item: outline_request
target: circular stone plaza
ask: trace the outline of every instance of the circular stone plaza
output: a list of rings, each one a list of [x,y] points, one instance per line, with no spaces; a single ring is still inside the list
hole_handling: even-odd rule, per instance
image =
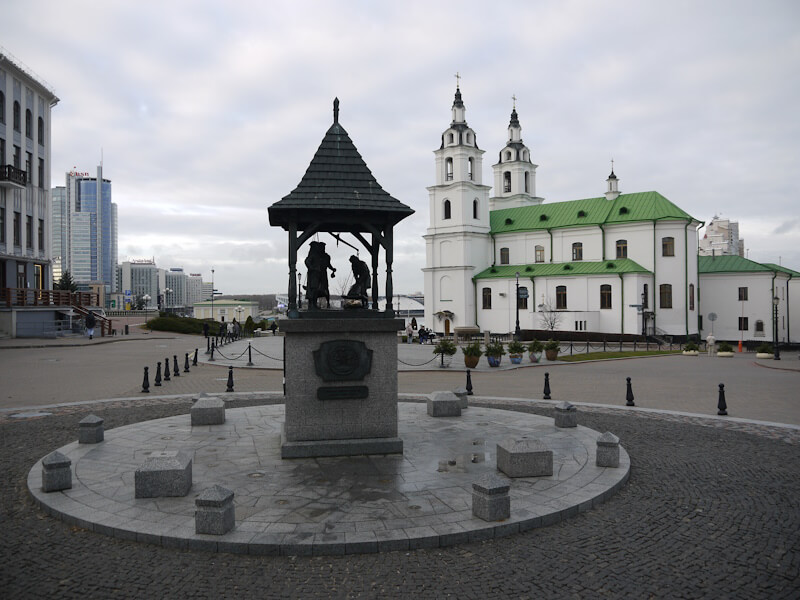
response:
[[[0,402],[2,552],[1,597],[303,597],[647,597],[796,598],[800,593],[800,407],[798,354],[786,353],[780,363],[742,354],[732,358],[667,356],[570,364],[554,363],[497,370],[482,366],[471,373],[474,392],[461,416],[432,418],[426,411],[427,393],[465,387],[464,366],[436,367],[429,347],[399,346],[399,435],[404,441],[404,454],[281,460],[282,378],[279,337],[252,340],[254,367],[247,367],[247,341],[228,344],[213,363],[201,351],[199,364],[154,388],[152,374],[157,360],[192,351],[198,337],[136,334],[114,340],[42,341],[0,340],[3,392]],[[192,488],[184,497],[135,498],[134,472],[151,454],[179,451],[192,454]],[[498,442],[526,438],[541,440],[553,454],[553,476],[508,479],[496,470]],[[235,527],[223,535],[195,534],[195,498],[215,483],[234,491]],[[510,484],[510,517],[487,522],[472,515],[472,483],[493,472]],[[42,492],[41,459],[57,449],[71,460],[71,489]],[[191,426],[192,400],[204,392],[225,400],[225,424]],[[615,468],[595,466],[596,440],[605,431],[620,438],[620,462]],[[78,444],[79,422],[91,414],[104,419],[104,441],[94,444]],[[554,427],[555,406],[566,401],[577,407],[578,428]],[[718,383],[725,383],[728,416],[718,416]],[[632,378],[636,406],[626,406],[626,377]],[[141,393],[142,371],[150,364],[150,393]],[[542,400],[544,373],[549,373],[552,400]],[[230,365],[236,391],[226,392]]]

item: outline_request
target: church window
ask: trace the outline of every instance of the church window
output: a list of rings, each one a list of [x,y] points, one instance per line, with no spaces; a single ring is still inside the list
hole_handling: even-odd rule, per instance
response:
[[[763,335],[764,331],[764,324],[763,320],[757,320],[755,323],[755,330],[756,334],[760,334],[759,333]]]
[[[492,301],[491,288],[485,286],[482,290],[482,308],[485,310],[490,310],[492,307]]]
[[[450,201],[446,199],[444,202],[443,211],[443,219],[447,220],[451,218],[451,205]]]
[[[556,309],[561,310],[566,310],[567,306],[567,290],[566,286],[562,285],[556,287]]]
[[[672,288],[671,284],[662,284],[659,286],[660,298],[660,308],[665,309],[672,309]]]
[[[503,173],[503,189],[505,193],[511,192],[511,173],[507,171]]]
[[[689,310],[694,310],[695,308],[695,295],[694,284],[690,284],[689,287]]]
[[[748,287],[739,287],[738,290],[738,300],[741,301],[748,301]]]
[[[445,180],[449,181],[453,180],[453,159],[450,157],[448,157],[445,162]]]
[[[506,154],[506,160],[511,160],[512,158],[512,153],[509,151],[507,151]]]
[[[649,296],[648,289],[648,284],[644,284],[643,288],[642,301],[642,308],[645,309],[649,307],[649,303],[648,296]]]
[[[509,248],[505,247],[504,247],[500,249],[500,263],[504,265],[510,264],[509,263]]]
[[[473,202],[473,219],[478,219],[479,217],[479,203],[478,199],[474,199]]]
[[[530,191],[530,179],[529,174],[527,171],[524,175],[524,189],[525,193],[529,193]]]
[[[749,329],[749,322],[748,324],[749,318],[747,317],[738,317],[738,330],[741,331],[748,331]]]
[[[627,258],[627,240],[621,239],[616,241],[616,258],[620,259],[621,258]]]
[[[536,245],[538,246],[535,246],[535,262],[538,263],[543,263],[544,261],[544,247],[540,245]]]
[[[468,178],[469,180],[473,180],[473,172],[474,162],[472,157],[471,156],[468,160]]]
[[[44,145],[44,122],[42,117],[38,117],[38,144],[40,145]]]
[[[572,244],[572,261],[579,261],[583,260],[582,243],[578,242]]]
[[[518,305],[519,309],[524,310],[528,310],[528,300],[527,287],[521,286],[519,289]]]
[[[452,133],[448,134],[448,143],[452,144],[453,142],[454,144],[454,135],[455,134]]]
[[[612,289],[610,284],[604,284],[600,286],[600,309],[612,309]]]
[[[663,237],[662,240],[662,256],[667,257],[671,257],[675,256],[674,243],[674,237]]]
[[[466,135],[466,142],[467,144],[471,144],[471,135],[472,134],[468,133]]]
[[[26,109],[25,121],[26,125],[25,131],[26,135],[29,139],[33,139],[33,130],[32,113],[30,109]]]
[[[15,131],[20,132],[21,130],[21,109],[20,105],[18,101],[14,101],[13,110],[13,127]]]
[[[523,151],[522,155],[522,159],[523,161],[527,161],[528,159],[528,155],[527,151]]]

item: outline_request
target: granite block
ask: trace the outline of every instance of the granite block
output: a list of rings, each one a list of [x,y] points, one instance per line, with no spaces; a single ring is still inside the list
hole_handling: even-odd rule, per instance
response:
[[[135,472],[135,498],[176,497],[187,496],[192,484],[192,460],[189,455],[181,451],[163,451],[161,452],[153,452],[147,459]]]
[[[459,398],[452,392],[446,391],[435,392],[430,395],[427,400],[427,414],[432,417],[446,417],[461,416],[461,406]]]
[[[597,439],[596,462],[596,466],[603,467],[618,468],[620,459],[619,444],[619,438],[610,432],[605,432]]]
[[[567,402],[560,402],[555,408],[555,419],[554,417],[555,426],[559,428],[564,428],[577,427],[577,408],[573,405]]]
[[[459,399],[459,404],[462,410],[468,408],[468,393],[466,389],[462,388],[458,388],[452,391]]]
[[[547,449],[543,442],[527,438],[517,439],[510,438],[497,444],[497,468],[510,477],[530,477],[553,476],[553,452]]]
[[[196,509],[195,514],[195,533],[200,534],[222,535],[232,530],[235,525],[235,512],[233,500],[234,496],[233,491],[218,485],[214,485],[201,493],[195,500]]]
[[[225,406],[224,401],[219,398],[206,396],[198,398],[190,410],[191,416],[191,426],[212,425],[219,425],[225,423]]]
[[[84,444],[92,444],[102,442],[104,439],[104,419],[101,418],[94,415],[89,415],[80,421],[79,426],[79,443]]]
[[[72,488],[72,483],[71,460],[63,454],[55,450],[42,459],[42,492],[50,492],[59,491]]]
[[[472,501],[472,512],[474,516],[486,521],[497,521],[506,519],[510,517],[510,498],[508,494],[510,486],[507,481],[493,474],[487,474],[473,484]]]

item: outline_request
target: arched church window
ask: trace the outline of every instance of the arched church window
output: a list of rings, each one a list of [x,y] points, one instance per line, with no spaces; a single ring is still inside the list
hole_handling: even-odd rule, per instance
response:
[[[473,219],[478,219],[479,217],[479,203],[478,199],[474,199],[473,202]]]
[[[500,263],[504,265],[510,264],[509,263],[509,249],[508,247],[504,247],[500,249]]]
[[[612,309],[612,288],[610,284],[604,284],[600,286],[600,309]]]
[[[455,134],[452,133],[448,134],[448,143],[452,144],[453,142],[454,144],[454,135]]]
[[[445,201],[444,199],[443,214],[443,219],[447,220],[451,218],[451,205],[450,201],[446,199]]]
[[[511,173],[507,171],[503,173],[503,189],[505,193],[511,192]]]
[[[473,170],[474,164],[473,159],[471,156],[468,160],[468,178],[469,180],[473,180]]]
[[[556,310],[567,310],[567,287],[563,285],[556,287]]]
[[[616,241],[616,258],[620,259],[623,258],[627,258],[627,240],[621,239]]]
[[[466,133],[466,142],[467,144],[471,144],[472,142],[471,138],[471,134],[470,133]]]
[[[29,139],[33,139],[33,128],[32,113],[30,109],[26,109],[25,120],[25,131],[26,135]]]
[[[544,263],[544,247],[540,245],[536,245],[535,248],[535,262],[538,263]]]
[[[648,284],[644,284],[643,286],[642,301],[642,308],[645,309],[649,307],[649,297]]]
[[[447,158],[445,162],[446,170],[445,176],[447,181],[453,180],[453,158]]]
[[[512,153],[509,151],[507,151],[506,154],[506,160],[511,160],[512,158]]]
[[[482,308],[485,310],[491,310],[492,306],[491,288],[485,286],[482,290]]]
[[[583,243],[577,242],[572,244],[572,261],[580,261],[583,259],[582,244]]]
[[[525,193],[530,193],[530,181],[529,174],[527,171],[524,175],[524,189]]]

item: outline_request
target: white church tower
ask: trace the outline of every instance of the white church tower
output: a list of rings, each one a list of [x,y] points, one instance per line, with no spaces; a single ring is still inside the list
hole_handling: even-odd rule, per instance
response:
[[[491,198],[489,210],[520,207],[541,204],[544,199],[535,196],[535,178],[537,165],[532,163],[529,148],[522,142],[520,125],[514,99],[514,103],[508,128],[508,140],[506,146],[499,152],[499,162],[493,166],[495,196]]]
[[[435,151],[435,185],[428,187],[430,223],[425,236],[426,246],[426,265],[424,269],[425,325],[438,332],[452,333],[454,327],[474,326],[476,322],[476,296],[472,276],[491,264],[491,254],[489,214],[489,186],[482,185],[482,156],[484,152],[478,148],[475,133],[467,124],[460,88],[457,84],[452,111],[452,122],[443,134],[440,148]]]

